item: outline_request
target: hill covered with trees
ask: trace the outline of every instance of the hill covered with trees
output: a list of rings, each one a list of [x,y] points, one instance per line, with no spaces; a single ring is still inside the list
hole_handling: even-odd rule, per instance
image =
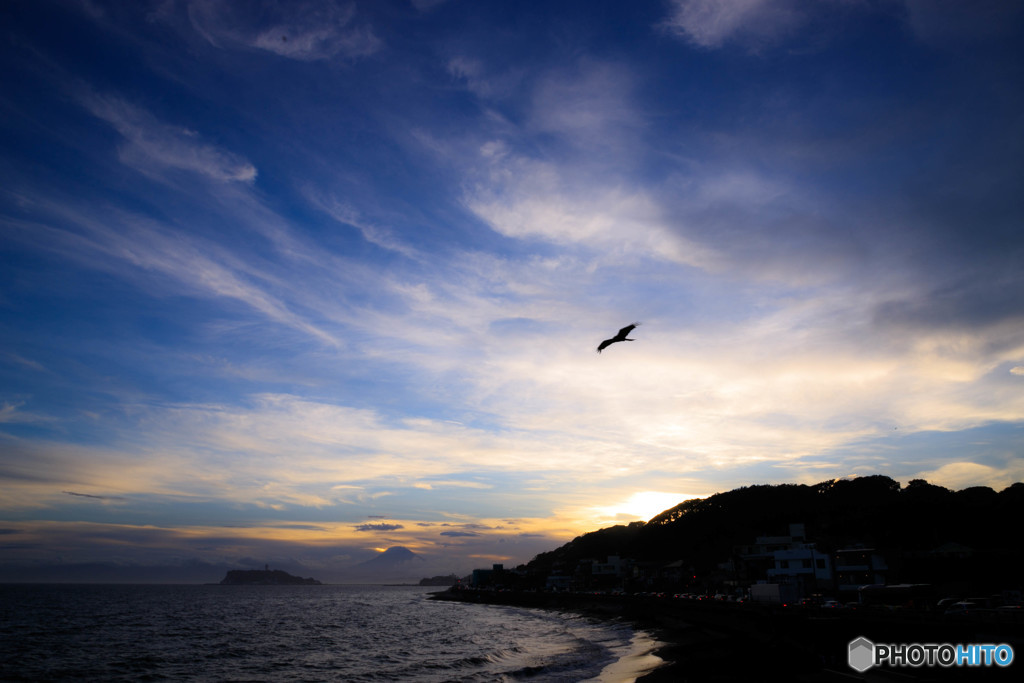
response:
[[[1018,583],[1024,557],[1019,525],[1024,516],[1024,484],[1018,482],[998,493],[989,487],[974,487],[953,491],[916,478],[903,487],[891,478],[877,475],[803,485],[789,484],[751,486],[683,502],[648,521],[615,526],[584,534],[564,546],[536,556],[525,568],[530,575],[546,576],[586,558],[627,557],[637,561],[666,562],[682,560],[698,574],[712,574],[720,564],[733,558],[736,546],[753,542],[757,536],[784,535],[790,524],[803,523],[807,540],[826,553],[852,547],[873,548],[885,553],[893,570],[893,582],[945,582],[957,576],[981,577],[993,584]]]

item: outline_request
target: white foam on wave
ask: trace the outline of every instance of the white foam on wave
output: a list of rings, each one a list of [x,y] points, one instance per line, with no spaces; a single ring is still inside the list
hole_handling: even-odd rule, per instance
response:
[[[662,644],[644,631],[636,631],[627,646],[617,659],[603,668],[599,675],[581,683],[634,683],[639,677],[661,666],[666,662],[653,653]]]

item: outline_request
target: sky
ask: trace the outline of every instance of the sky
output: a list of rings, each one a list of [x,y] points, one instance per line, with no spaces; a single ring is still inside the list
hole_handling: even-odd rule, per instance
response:
[[[619,1],[325,0],[9,0],[0,5],[0,561],[9,578],[57,565],[299,567],[325,581],[395,545],[411,549],[438,573],[522,562],[596,528],[648,518],[685,500],[756,484],[805,483],[876,474],[946,486],[1006,488],[1024,475],[1024,4],[986,0],[655,0]],[[598,343],[633,321],[633,340],[596,353]]]

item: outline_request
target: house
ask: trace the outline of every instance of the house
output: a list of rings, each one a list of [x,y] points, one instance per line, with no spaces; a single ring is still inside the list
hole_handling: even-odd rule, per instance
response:
[[[833,580],[831,557],[827,554],[817,550],[813,544],[800,544],[784,550],[778,550],[773,553],[774,566],[768,569],[766,573],[769,580],[785,577],[796,580],[814,589],[812,592],[817,592],[817,589],[831,588]]]
[[[607,556],[606,561],[602,563],[595,561],[592,564],[591,572],[592,576],[606,576],[623,577],[626,564],[620,556]]]
[[[751,599],[769,602],[788,602],[826,590],[834,588],[833,562],[829,554],[817,548],[815,543],[807,541],[804,523],[789,524],[789,535],[757,537],[753,544],[735,547],[733,563],[731,567],[738,579],[751,582]]]
[[[842,593],[857,593],[862,586],[871,585],[882,585],[886,583],[888,567],[884,557],[873,548],[847,548],[835,552],[835,573],[836,589]]]
[[[494,564],[491,569],[473,569],[470,585],[475,588],[492,587],[500,584],[504,573],[504,568],[502,564]]]

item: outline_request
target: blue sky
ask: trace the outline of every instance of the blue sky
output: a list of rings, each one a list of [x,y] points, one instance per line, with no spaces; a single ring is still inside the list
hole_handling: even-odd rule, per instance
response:
[[[920,477],[954,489],[983,484],[998,490],[1024,478],[1024,88],[1024,11],[1018,3],[903,0],[660,0],[648,2],[295,1],[155,0],[148,2],[12,1],[2,4],[0,122],[0,563],[9,566],[105,561],[133,564],[294,562],[325,578],[390,546],[404,544],[444,571],[525,561],[590,529],[648,517],[685,499],[752,484],[799,482],[882,473],[904,482]],[[633,320],[635,340],[595,353],[596,344]]]

